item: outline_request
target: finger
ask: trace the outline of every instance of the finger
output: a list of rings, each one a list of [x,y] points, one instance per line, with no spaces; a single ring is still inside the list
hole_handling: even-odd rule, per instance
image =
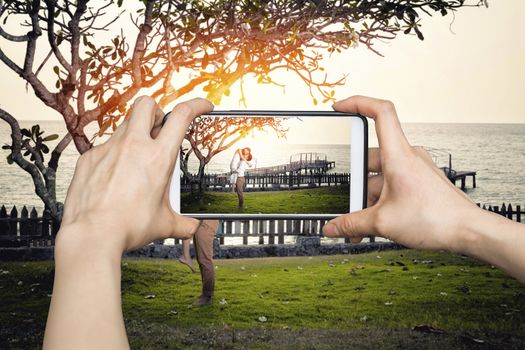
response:
[[[413,146],[413,149],[416,154],[435,172],[443,179],[449,181],[450,181],[443,170],[437,167],[434,161],[429,153],[424,147],[420,146]]]
[[[129,122],[129,121],[125,119],[117,126],[117,128],[111,137],[111,139],[115,139],[118,138],[126,132]]]
[[[370,172],[374,172],[378,173],[382,172],[380,149],[378,148],[369,148],[368,151],[368,171]]]
[[[170,235],[170,237],[176,238],[189,239],[194,235],[200,225],[200,221],[196,219],[177,214],[173,216],[173,226],[172,224],[173,229]]]
[[[427,150],[424,147],[418,146],[413,147],[415,153],[435,172],[440,178],[443,181],[448,185],[454,188],[454,190],[462,196],[472,202],[472,199],[464,192],[452,184],[452,183],[443,170],[443,169],[437,167],[437,166]]]
[[[126,133],[131,133],[136,132],[137,134],[150,135],[153,125],[155,121],[155,117],[159,109],[160,109],[154,99],[148,96],[141,96],[134,101],[127,128]]]
[[[371,118],[375,121],[375,126],[380,148],[382,149],[384,156],[389,158],[400,154],[400,152],[406,152],[410,146],[403,132],[393,104],[388,101],[362,96],[352,96],[350,98],[336,102],[332,107],[337,111],[358,113]]]
[[[359,238],[373,233],[373,219],[375,215],[376,207],[372,207],[340,216],[328,222],[323,228],[323,233],[328,237],[349,237],[347,238],[355,237]]]
[[[159,108],[158,108],[155,115],[155,118],[152,130],[151,131],[151,137],[155,139],[156,139],[162,127],[162,124],[165,113]]]
[[[213,104],[205,99],[197,98],[179,104],[173,109],[158,136],[157,137],[158,142],[164,145],[168,152],[172,154],[178,152],[187,130],[190,123],[195,117],[205,113],[211,112],[213,109]]]
[[[384,182],[384,178],[382,174],[380,175],[376,175],[368,178],[367,204],[367,208],[373,205],[379,200],[383,187]]]

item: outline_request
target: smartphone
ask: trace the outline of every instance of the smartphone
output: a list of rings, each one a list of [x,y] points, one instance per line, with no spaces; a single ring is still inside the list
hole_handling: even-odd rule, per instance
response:
[[[368,126],[366,118],[361,115],[327,111],[215,111],[194,119],[187,131],[171,179],[169,193],[170,205],[175,212],[199,219],[328,219],[350,212],[366,208],[367,174]]]

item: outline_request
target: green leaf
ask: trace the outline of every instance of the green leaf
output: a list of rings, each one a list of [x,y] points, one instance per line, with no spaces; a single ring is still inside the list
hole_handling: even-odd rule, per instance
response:
[[[58,74],[59,76],[60,70],[58,66],[54,66],[53,69],[53,70],[57,76]]]
[[[43,137],[43,141],[48,142],[46,141],[51,141],[55,140],[59,138],[59,135],[57,134],[53,134],[49,135],[44,138]]]
[[[8,164],[13,164],[13,162],[12,155],[10,154],[6,157]]]
[[[313,103],[314,105],[318,105],[318,100],[315,98],[313,98]]]
[[[11,146],[7,144],[6,144],[2,146],[2,149],[11,149]]]

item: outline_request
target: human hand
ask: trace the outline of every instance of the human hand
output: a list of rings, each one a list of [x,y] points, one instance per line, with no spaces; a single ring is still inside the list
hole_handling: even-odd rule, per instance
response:
[[[465,231],[462,223],[476,215],[480,209],[461,191],[450,182],[441,169],[437,168],[425,150],[419,147],[410,146],[401,128],[394,105],[390,102],[361,96],[354,96],[336,103],[333,108],[337,111],[359,113],[374,119],[380,149],[370,149],[368,159],[369,171],[380,173],[368,179],[368,208],[333,219],[322,230],[328,237],[349,237],[354,244],[360,242],[363,237],[371,234],[392,240],[409,247],[429,249],[443,249],[460,250],[457,233]]]
[[[57,238],[57,246],[66,241],[77,240],[95,242],[104,242],[108,246],[121,252],[138,248],[154,240],[172,237],[189,238],[199,225],[197,220],[176,214],[170,207],[168,195],[169,183],[179,149],[189,124],[195,117],[212,110],[213,106],[209,101],[202,99],[194,99],[177,105],[161,130],[163,113],[151,97],[140,97],[135,100],[130,119],[123,122],[107,142],[88,151],[79,158],[71,184],[66,198],[61,231]],[[68,227],[83,228],[69,231]],[[89,231],[86,235],[86,227]]]

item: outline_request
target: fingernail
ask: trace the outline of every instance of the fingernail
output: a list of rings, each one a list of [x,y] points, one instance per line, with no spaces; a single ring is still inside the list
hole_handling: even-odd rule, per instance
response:
[[[338,227],[333,223],[329,222],[329,223],[325,225],[323,229],[324,233],[328,236],[339,236],[340,234]]]

